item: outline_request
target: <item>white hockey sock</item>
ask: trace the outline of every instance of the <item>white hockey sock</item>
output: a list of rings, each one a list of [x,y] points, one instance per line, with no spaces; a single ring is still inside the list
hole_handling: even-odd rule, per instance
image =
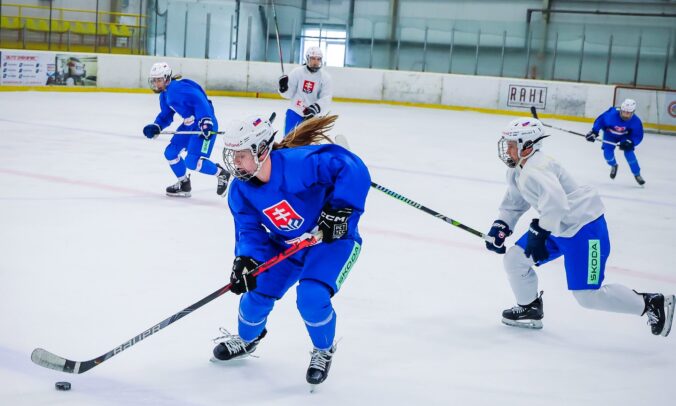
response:
[[[640,315],[643,313],[645,305],[643,297],[623,285],[617,284],[610,284],[602,286],[599,290],[586,290],[572,291],[573,295],[581,306],[591,309],[613,312]]]
[[[534,264],[531,258],[526,257],[522,248],[515,245],[508,250],[504,258],[504,265],[510,285],[515,296],[518,305],[525,305],[531,303],[538,297],[538,276],[532,268]]]

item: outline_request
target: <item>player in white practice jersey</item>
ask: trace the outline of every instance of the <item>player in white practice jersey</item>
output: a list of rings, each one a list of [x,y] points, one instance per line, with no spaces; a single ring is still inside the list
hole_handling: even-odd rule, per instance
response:
[[[332,99],[332,80],[328,73],[322,68],[323,54],[319,47],[309,47],[305,55],[305,64],[294,69],[289,76],[284,75],[279,78],[279,92],[282,97],[290,100],[290,105],[286,113],[285,130],[285,136],[302,122],[319,114],[326,115],[329,110]]]
[[[541,328],[543,315],[542,294],[538,295],[538,279],[533,267],[542,265],[563,255],[568,287],[580,305],[590,309],[647,316],[653,334],[667,336],[671,327],[674,310],[675,296],[656,293],[639,293],[619,284],[603,284],[606,261],[610,252],[610,242],[604,214],[605,208],[597,192],[589,186],[580,186],[560,164],[540,151],[542,140],[546,137],[543,126],[537,119],[521,118],[512,121],[503,132],[498,144],[498,156],[509,168],[507,172],[508,188],[499,209],[499,216],[487,234],[495,239],[493,243],[486,242],[487,249],[504,254],[504,266],[517,302],[516,306],[503,312],[503,323],[518,327]],[[527,232],[507,251],[504,243],[520,217],[531,207],[539,213],[539,218],[533,219]]]

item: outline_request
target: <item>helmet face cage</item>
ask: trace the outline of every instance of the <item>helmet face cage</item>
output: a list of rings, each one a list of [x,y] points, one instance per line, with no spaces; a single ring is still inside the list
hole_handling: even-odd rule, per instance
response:
[[[538,120],[532,119],[521,118],[512,121],[503,132],[501,137],[498,142],[498,156],[508,167],[513,168],[524,160],[530,157],[534,152],[540,148],[540,141],[546,137],[541,124]],[[509,142],[515,142],[518,162],[508,155]],[[523,156],[523,151],[532,147],[532,150],[527,154]]]
[[[267,141],[263,141],[257,146],[254,144],[247,148],[241,149],[236,149],[224,148],[223,153],[223,160],[226,170],[233,176],[244,181],[248,181],[257,175],[260,171],[263,164],[268,158],[270,154],[268,148],[269,143]],[[236,155],[242,152],[247,152],[251,154],[256,165],[256,169],[250,173],[237,167],[235,163]],[[260,152],[256,153],[257,148]],[[272,139],[274,139],[274,135],[273,133]]]
[[[260,171],[264,162],[268,159],[270,147],[272,146],[276,132],[274,132],[270,122],[257,116],[253,116],[247,118],[242,121],[233,121],[227,128],[223,137],[225,145],[223,152],[223,160],[226,170],[233,176],[244,181],[248,181],[257,175]],[[243,154],[250,155],[246,158],[252,158],[256,166],[254,172],[249,172],[237,166],[237,161],[243,157]]]
[[[323,54],[320,47],[313,46],[307,49],[305,56],[305,62],[307,69],[313,72],[318,71],[321,67],[323,63]],[[320,58],[320,65],[317,67],[310,67],[310,58]]]
[[[160,93],[164,90],[171,80],[172,75],[172,71],[168,64],[163,62],[155,63],[151,68],[148,79],[148,83],[151,90],[156,93]],[[161,79],[165,85],[161,90],[157,85],[158,79]]]

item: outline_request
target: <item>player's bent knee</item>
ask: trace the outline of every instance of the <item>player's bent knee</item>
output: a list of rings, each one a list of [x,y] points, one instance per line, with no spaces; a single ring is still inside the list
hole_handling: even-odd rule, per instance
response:
[[[509,274],[521,275],[525,275],[528,271],[534,264],[531,258],[526,257],[523,248],[517,245],[514,245],[508,249],[506,253],[503,258],[503,262],[505,270]]]
[[[202,158],[198,155],[196,155],[188,154],[185,159],[185,163],[187,168],[191,170],[197,170],[197,168],[200,163],[200,158]]]
[[[165,158],[169,161],[175,160],[179,155],[181,150],[174,145],[170,143],[165,149],[164,154]]]
[[[254,292],[248,292],[242,296],[239,308],[239,316],[242,321],[254,324],[263,321],[271,311],[275,303],[275,299],[271,297]]]
[[[600,290],[576,290],[572,292],[574,297],[581,306],[585,308],[591,309],[595,309],[600,300]]]
[[[326,319],[332,313],[331,298],[331,289],[325,284],[319,281],[311,279],[302,279],[297,288],[297,307],[303,318],[306,322],[314,322]]]

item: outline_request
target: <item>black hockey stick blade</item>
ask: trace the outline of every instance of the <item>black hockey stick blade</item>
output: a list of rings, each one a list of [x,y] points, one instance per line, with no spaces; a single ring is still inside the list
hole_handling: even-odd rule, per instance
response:
[[[229,283],[195,303],[169,317],[104,354],[94,359],[83,361],[76,361],[64,358],[42,348],[38,348],[34,349],[31,355],[31,360],[36,364],[43,367],[67,373],[80,374],[85,372],[104,362],[112,357],[129,348],[189,314],[206,304],[219,297],[230,290],[232,285]],[[265,271],[299,251],[310,246],[317,244],[321,239],[321,235],[311,235],[294,244],[281,253],[260,265],[252,271],[255,276]]]
[[[534,118],[539,119],[537,112],[537,110],[535,106],[531,106],[530,109],[531,113]]]

